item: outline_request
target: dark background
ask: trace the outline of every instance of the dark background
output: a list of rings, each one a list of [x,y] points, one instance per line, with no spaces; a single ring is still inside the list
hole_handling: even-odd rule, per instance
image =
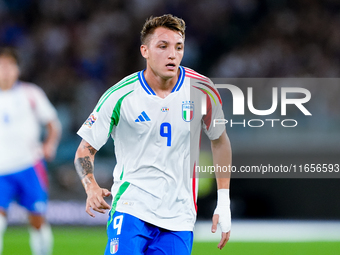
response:
[[[128,74],[141,70],[146,66],[139,52],[139,34],[146,17],[171,13],[184,19],[187,25],[185,55],[182,64],[210,77],[262,78],[287,77],[337,78],[340,74],[340,3],[335,0],[199,0],[193,1],[99,0],[1,0],[0,5],[0,46],[17,46],[21,59],[21,78],[41,86],[57,109],[63,126],[63,135],[56,160],[50,164],[51,199],[78,199],[84,201],[85,194],[73,166],[74,153],[80,141],[75,133],[90,113],[103,92]],[[322,89],[326,98],[311,101],[310,108],[313,113],[317,113],[318,118],[306,125],[304,116],[295,116],[301,124],[296,130],[284,131],[278,128],[270,135],[244,128],[229,128],[228,133],[232,142],[234,154],[233,161],[235,165],[250,165],[268,161],[277,164],[295,159],[305,164],[317,160],[339,163],[339,143],[334,143],[339,137],[339,111],[338,98],[340,94],[340,86]],[[231,179],[231,193],[233,218],[320,219],[340,219],[340,179],[235,179]],[[96,177],[102,185],[109,188],[112,182],[111,177],[114,161],[112,140],[99,151],[96,163]],[[210,218],[215,205],[216,192],[211,182],[209,192],[199,198],[199,218]],[[318,97],[319,87],[312,91],[312,98]],[[223,100],[228,102],[228,95],[222,93]],[[298,144],[298,148],[290,150],[291,145]],[[267,90],[265,85],[258,90]],[[256,102],[261,105],[261,100]]]

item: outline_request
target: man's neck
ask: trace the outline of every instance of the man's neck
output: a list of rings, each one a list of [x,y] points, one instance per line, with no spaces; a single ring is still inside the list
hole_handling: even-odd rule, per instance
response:
[[[15,82],[13,83],[4,82],[0,82],[0,90],[4,91],[9,90],[14,86]]]
[[[178,69],[177,75],[171,78],[167,79],[161,78],[163,77],[158,76],[149,68],[147,68],[144,73],[144,76],[148,84],[156,94],[158,96],[162,98],[164,98],[169,95],[176,84],[180,73],[180,70]]]

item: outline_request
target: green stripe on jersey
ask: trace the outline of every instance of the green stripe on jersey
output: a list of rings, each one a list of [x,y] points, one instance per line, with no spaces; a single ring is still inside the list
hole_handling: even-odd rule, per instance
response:
[[[138,75],[136,74],[131,77],[126,79],[110,88],[111,89],[108,89],[100,99],[95,108],[97,108],[96,112],[97,111],[98,113],[100,109],[104,102],[108,99],[111,94],[119,89],[124,87],[137,81],[138,79]]]
[[[198,87],[195,87],[201,90],[206,92],[213,100],[215,104],[216,105],[217,105],[216,101],[214,97],[208,90]]]
[[[108,135],[108,137],[111,133],[114,125],[116,125],[116,127],[118,123],[120,118],[120,111],[122,102],[125,97],[132,92],[134,91],[132,90],[131,90],[120,98],[117,102],[112,113],[111,119],[110,128]]]
[[[108,94],[109,93],[114,89],[115,89],[124,83],[127,82],[132,79],[136,78],[138,75],[139,74],[135,74],[131,75],[127,77],[121,81],[111,87],[107,90],[106,91],[101,97],[98,102],[96,107],[101,104],[104,99]]]
[[[113,214],[115,213],[116,209],[117,203],[121,196],[126,190],[129,187],[130,183],[128,182],[124,182],[119,188],[117,193],[115,197],[114,198],[111,209],[110,216],[110,220],[108,221],[107,226],[109,226],[109,225],[113,220]]]
[[[120,180],[124,179],[123,178],[124,170],[124,165],[120,176]]]

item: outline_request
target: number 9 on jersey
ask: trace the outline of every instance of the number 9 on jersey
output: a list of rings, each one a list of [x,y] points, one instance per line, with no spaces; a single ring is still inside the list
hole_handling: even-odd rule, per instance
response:
[[[170,123],[166,122],[165,122],[160,125],[160,136],[167,138],[167,146],[171,146],[171,127]]]

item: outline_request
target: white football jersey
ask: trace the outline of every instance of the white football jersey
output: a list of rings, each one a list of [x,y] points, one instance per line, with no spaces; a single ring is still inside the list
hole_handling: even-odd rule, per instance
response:
[[[41,132],[41,126],[57,118],[56,111],[45,95],[41,88],[33,84],[22,82],[18,82],[9,90],[0,90],[0,165],[0,175],[12,173],[20,171],[33,165],[43,158],[42,148],[40,140]]]
[[[180,67],[180,74],[177,83],[170,94],[165,98],[158,97],[147,83],[144,77],[144,71],[138,72],[127,77],[106,91],[89,117],[77,133],[98,151],[105,143],[110,135],[114,140],[117,163],[114,170],[114,183],[111,190],[113,196],[112,209],[130,214],[140,219],[165,229],[176,231],[192,231],[196,218],[197,179],[194,171],[195,165],[198,165],[200,136],[202,127],[211,140],[218,139],[224,130],[224,125],[213,126],[213,119],[224,118],[222,110],[220,96],[209,79],[188,68]],[[207,115],[202,115],[201,102],[203,95],[206,95],[207,109]]]

